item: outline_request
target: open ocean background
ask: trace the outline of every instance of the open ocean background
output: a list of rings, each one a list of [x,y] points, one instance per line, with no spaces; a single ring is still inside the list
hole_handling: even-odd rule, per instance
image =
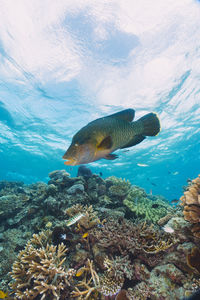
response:
[[[100,160],[88,165],[94,173],[103,172],[103,178],[112,175],[130,180],[134,184],[144,188],[147,193],[160,194],[170,200],[181,197],[183,186],[187,184],[187,178],[196,178],[200,171],[200,2],[195,0],[139,1],[108,0],[102,1],[83,0],[53,1],[48,0],[20,1],[2,0],[0,4],[0,180],[22,181],[29,183],[48,180],[48,173],[57,169],[66,169],[72,176],[76,176],[78,167],[65,167],[62,156],[70,144],[72,136],[82,127],[94,119],[128,108],[133,108],[136,112],[136,119],[151,111],[158,113],[162,127],[161,133],[156,137],[150,138],[126,152],[117,151],[119,158],[114,161]],[[145,167],[137,166],[144,163]]]

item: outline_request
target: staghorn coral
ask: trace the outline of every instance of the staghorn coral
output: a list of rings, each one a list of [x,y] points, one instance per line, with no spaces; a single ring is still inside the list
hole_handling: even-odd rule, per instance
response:
[[[60,299],[61,292],[66,286],[70,286],[70,280],[74,273],[74,269],[66,269],[63,264],[66,258],[65,255],[67,249],[62,243],[57,246],[49,245],[48,241],[50,238],[50,232],[46,231],[38,234],[34,234],[32,238],[27,243],[24,250],[20,251],[18,256],[12,267],[10,274],[14,281],[10,285],[17,299],[29,300],[34,299],[39,295],[42,297],[39,299]]]
[[[192,228],[193,235],[198,238],[200,238],[200,174],[196,179],[192,180],[188,186],[186,191],[185,191],[183,196],[179,199],[181,200],[181,205],[184,206],[183,213],[185,220],[189,221],[191,224],[195,224],[196,225],[193,225],[194,229]]]
[[[77,271],[77,275],[80,271],[81,275],[84,274],[84,278],[78,282],[75,286],[73,291],[71,293],[71,297],[74,298],[83,299],[88,300],[91,295],[98,294],[98,289],[100,286],[100,280],[98,275],[96,271],[94,270],[93,261],[92,261],[88,259],[86,265],[79,270]]]

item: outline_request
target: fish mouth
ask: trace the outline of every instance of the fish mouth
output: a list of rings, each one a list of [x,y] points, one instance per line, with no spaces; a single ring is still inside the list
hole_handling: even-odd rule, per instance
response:
[[[72,158],[68,159],[63,163],[66,165],[73,166],[77,164],[77,160]]]

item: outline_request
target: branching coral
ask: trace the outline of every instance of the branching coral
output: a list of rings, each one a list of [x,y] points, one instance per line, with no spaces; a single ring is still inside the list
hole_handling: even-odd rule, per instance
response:
[[[177,242],[175,238],[171,235],[165,232],[162,232],[158,230],[155,230],[153,226],[148,226],[145,224],[138,224],[136,225],[122,218],[117,220],[113,219],[104,224],[103,228],[97,228],[93,229],[93,234],[98,240],[98,245],[104,249],[108,249],[110,253],[126,255],[131,253],[132,254],[137,255],[137,253],[150,254],[156,254],[160,252],[165,251]]]
[[[93,262],[88,259],[88,260],[85,267],[80,268],[82,269],[81,273],[84,273],[84,278],[75,285],[75,290],[71,292],[71,297],[78,297],[78,299],[89,299],[90,295],[94,293],[98,293],[97,289],[99,288],[100,284],[99,276],[98,275],[94,269]],[[77,273],[78,274],[79,270]]]
[[[156,253],[167,250],[169,248],[175,244],[177,242],[175,238],[171,235],[164,232],[161,234],[160,234],[154,229],[153,225],[147,227],[146,223],[144,223],[141,228],[140,238],[140,242],[142,246],[143,251],[146,253],[156,254]]]
[[[66,269],[63,265],[66,258],[65,255],[67,250],[63,243],[58,245],[59,246],[48,245],[49,232],[42,232],[39,234],[34,234],[32,239],[27,244],[24,250],[21,251],[13,265],[10,274],[14,281],[11,285],[11,287],[14,292],[17,299],[29,300],[34,299],[39,295],[41,295],[41,299],[60,299],[61,292],[65,287],[70,285],[70,280],[74,273],[74,269]]]

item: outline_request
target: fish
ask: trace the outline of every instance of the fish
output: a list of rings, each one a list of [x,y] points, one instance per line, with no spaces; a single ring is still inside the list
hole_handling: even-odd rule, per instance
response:
[[[138,166],[143,167],[148,167],[150,165],[147,164],[137,163]]]
[[[163,230],[168,233],[174,233],[174,229],[168,225],[167,224],[163,226]]]
[[[76,276],[76,277],[80,277],[84,272],[85,271],[85,267],[81,267],[78,271],[77,269]]]
[[[171,200],[172,205],[173,203],[177,203],[181,200],[177,199],[172,199],[174,200]]]
[[[80,220],[84,215],[83,213],[79,213],[75,215],[67,221],[66,226],[68,226],[68,227],[74,224]]]
[[[63,156],[65,166],[66,165],[73,166],[93,162],[103,158],[109,160],[114,160],[118,158],[118,155],[112,153],[117,150],[132,147],[140,143],[148,136],[156,136],[160,131],[160,122],[156,113],[150,113],[145,115],[136,121],[133,121],[136,112],[132,109],[127,109],[108,116],[97,119],[89,123],[78,131],[73,137],[71,144]]]
[[[83,238],[85,238],[90,234],[87,232],[83,234],[82,237]]]
[[[8,293],[6,293],[1,290],[0,291],[0,299],[4,299],[8,297]]]

